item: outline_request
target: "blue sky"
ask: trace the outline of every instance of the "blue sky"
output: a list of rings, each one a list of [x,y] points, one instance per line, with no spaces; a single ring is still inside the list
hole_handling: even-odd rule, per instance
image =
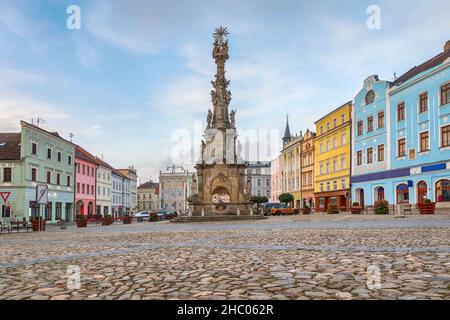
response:
[[[181,129],[192,132],[196,121],[205,121],[207,111],[211,106],[209,92],[215,69],[211,54],[212,43],[211,34],[218,25],[228,26],[230,33],[230,58],[227,69],[233,95],[232,107],[237,109],[237,126],[243,129],[284,129],[285,115],[289,113],[292,133],[313,128],[315,120],[353,98],[368,75],[377,74],[383,79],[392,80],[394,72],[400,74],[442,51],[445,41],[450,39],[449,0],[388,1],[263,1],[156,1],[132,0],[126,1],[2,0],[0,4],[0,132],[19,131],[19,121],[39,116],[46,120],[43,128],[58,131],[67,138],[73,132],[74,141],[117,167],[135,166],[143,179],[157,178],[159,170],[170,164],[174,146],[173,133]],[[66,29],[66,8],[71,4],[79,5],[82,13],[82,30]],[[369,5],[378,5],[381,10],[381,30],[369,30],[365,22],[369,16],[366,11]],[[197,149],[201,142],[192,139],[193,148]]]

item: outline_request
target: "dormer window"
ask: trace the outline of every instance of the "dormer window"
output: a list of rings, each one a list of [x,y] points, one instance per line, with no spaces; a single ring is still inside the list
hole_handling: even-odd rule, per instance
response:
[[[372,90],[370,90],[366,95],[365,99],[366,105],[373,103],[375,99],[375,92]]]

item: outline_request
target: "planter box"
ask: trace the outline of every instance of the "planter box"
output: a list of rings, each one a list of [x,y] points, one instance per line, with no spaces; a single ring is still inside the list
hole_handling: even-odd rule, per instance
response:
[[[436,203],[430,202],[426,203],[418,203],[417,206],[419,210],[420,214],[426,215],[429,214],[433,214],[435,213]]]
[[[132,222],[132,217],[130,216],[124,216],[122,219],[123,224],[131,224]]]
[[[104,226],[108,226],[112,224],[113,223],[113,219],[111,218],[102,218],[101,221],[101,225]]]
[[[86,219],[77,219],[76,222],[76,226],[79,228],[86,228],[87,226],[88,220]]]
[[[46,221],[44,220],[32,220],[32,230],[35,232],[41,231],[45,231],[46,227]]]
[[[351,208],[350,209],[351,213],[354,214],[361,214],[362,212],[362,207],[353,207]]]
[[[302,211],[303,215],[309,215],[311,213],[311,209],[309,208],[302,208]]]

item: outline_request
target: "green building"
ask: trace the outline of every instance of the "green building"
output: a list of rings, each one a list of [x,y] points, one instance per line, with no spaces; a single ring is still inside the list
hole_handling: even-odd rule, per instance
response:
[[[50,222],[54,223],[58,220],[74,221],[75,150],[76,145],[64,139],[54,132],[50,132],[21,120],[21,133],[0,133],[0,191],[3,195],[10,194],[6,202],[0,197],[1,220],[7,222],[11,219],[20,220],[24,217],[43,216]],[[36,189],[38,185],[48,185],[48,204],[36,205]]]

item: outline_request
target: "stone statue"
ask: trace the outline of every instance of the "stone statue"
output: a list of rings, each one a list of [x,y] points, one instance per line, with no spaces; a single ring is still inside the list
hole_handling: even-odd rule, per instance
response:
[[[235,118],[236,110],[232,110],[230,113],[230,117],[231,127],[234,128],[235,128]]]
[[[206,145],[205,141],[203,140],[202,139],[201,148],[201,161],[203,162],[204,160]]]
[[[251,177],[252,176],[248,175],[246,185],[246,192],[249,196],[251,194],[252,190],[252,182]]]
[[[211,124],[213,115],[210,109],[208,110],[207,123],[207,127],[208,129],[211,128]]]
[[[195,176],[193,173],[192,177],[191,188],[191,195],[195,195],[197,192],[197,179],[196,181]]]

